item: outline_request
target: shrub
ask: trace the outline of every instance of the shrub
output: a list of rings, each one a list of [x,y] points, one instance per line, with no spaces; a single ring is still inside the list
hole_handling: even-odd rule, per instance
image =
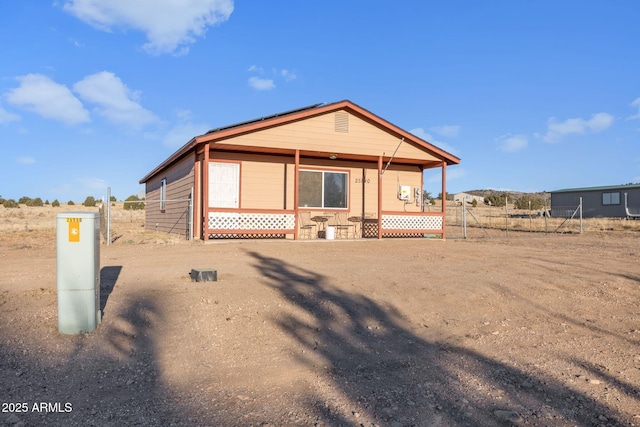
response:
[[[34,206],[39,207],[43,206],[43,204],[42,199],[38,197],[39,198],[31,199],[25,204],[28,206]]]
[[[18,204],[23,204],[28,205],[31,199],[30,197],[24,196],[18,200]]]
[[[71,205],[69,206],[74,205],[76,204],[71,200],[67,202],[67,205]]]
[[[115,196],[111,195],[110,198],[110,202],[116,202],[117,200],[117,198]]]
[[[60,205],[60,203],[56,198],[51,204],[52,207],[59,207]]]
[[[44,203],[45,205],[49,205],[50,203],[48,199],[46,199]]]
[[[507,199],[508,195],[507,193],[498,193],[500,194],[495,194],[485,197],[484,200],[485,204],[498,207],[504,207],[506,204]]]
[[[538,210],[544,208],[544,199],[530,195],[524,195],[515,201],[514,205],[516,209],[525,209]]]
[[[6,208],[19,208],[19,204],[13,199],[6,199],[5,201],[4,199],[3,206]]]
[[[0,197],[0,204],[3,204],[6,199],[4,199],[1,195]]]
[[[471,203],[472,207],[475,207],[473,208],[477,207],[478,201],[477,203],[477,199],[474,198]]]
[[[125,200],[124,207],[125,210],[142,210],[145,208],[144,203],[139,197],[135,195],[131,195]]]
[[[95,207],[96,205],[96,201],[94,197],[92,196],[88,196],[83,203],[84,206],[89,207]]]

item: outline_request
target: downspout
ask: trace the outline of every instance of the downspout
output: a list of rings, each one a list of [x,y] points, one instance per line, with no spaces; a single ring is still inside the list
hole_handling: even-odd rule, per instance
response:
[[[632,218],[640,218],[640,214],[634,214],[630,213],[628,206],[628,193],[625,192],[624,194],[625,202],[625,210],[627,217]]]
[[[192,205],[191,219],[192,231],[190,238],[192,240],[195,238],[199,238],[198,233],[198,220],[200,209],[197,200],[199,200],[200,190],[200,185],[199,181],[201,178],[201,173],[198,152],[197,148],[194,148],[194,178],[191,203]]]

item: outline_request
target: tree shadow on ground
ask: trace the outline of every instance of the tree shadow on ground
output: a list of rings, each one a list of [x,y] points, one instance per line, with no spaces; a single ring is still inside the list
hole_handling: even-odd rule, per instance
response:
[[[109,297],[112,293],[119,276],[122,270],[122,266],[104,266],[100,271],[100,309],[103,317],[104,317],[106,305]]]
[[[495,360],[446,340],[431,339],[426,332],[422,337],[414,333],[402,313],[392,306],[375,300],[364,294],[349,292],[338,284],[333,284],[324,275],[255,251],[249,251],[249,255],[255,259],[254,266],[261,274],[265,284],[275,290],[296,309],[274,320],[283,331],[307,350],[298,357],[298,362],[317,371],[317,359],[321,359],[324,366],[323,377],[346,403],[340,404],[329,402],[316,390],[318,403],[312,409],[319,419],[330,425],[452,426],[533,425],[623,425],[624,414],[541,373],[533,374],[502,361]]]
[[[35,343],[26,341],[26,331],[22,331],[22,338],[16,336],[14,331],[6,329],[2,332],[2,344],[0,348],[0,393],[3,402],[27,402],[26,410],[0,415],[0,423],[5,422],[11,425],[84,426],[123,426],[128,425],[167,426],[179,418],[170,408],[168,390],[161,384],[153,330],[162,322],[162,310],[154,299],[147,296],[136,296],[131,303],[118,312],[111,314],[109,325],[102,325],[92,334],[68,335],[58,335],[56,348],[43,349]]]

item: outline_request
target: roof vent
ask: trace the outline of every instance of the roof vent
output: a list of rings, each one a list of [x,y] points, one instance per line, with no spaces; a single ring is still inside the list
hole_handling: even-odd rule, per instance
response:
[[[336,111],[335,114],[335,132],[349,133],[349,114],[345,111]]]

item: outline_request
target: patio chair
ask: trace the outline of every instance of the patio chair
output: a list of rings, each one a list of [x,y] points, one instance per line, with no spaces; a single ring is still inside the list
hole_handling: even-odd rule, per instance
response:
[[[353,230],[354,224],[349,221],[347,217],[347,212],[337,212],[334,217],[334,223],[330,225],[335,228],[335,235],[337,239],[345,238],[349,238],[350,234],[350,230]]]
[[[306,238],[309,239],[315,238],[318,236],[315,232],[316,228],[316,224],[310,220],[310,212],[299,212],[299,223],[300,237],[303,238],[306,234]]]

